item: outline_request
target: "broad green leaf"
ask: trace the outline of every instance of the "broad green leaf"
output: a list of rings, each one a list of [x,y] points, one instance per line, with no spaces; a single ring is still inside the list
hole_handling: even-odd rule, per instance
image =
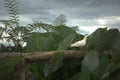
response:
[[[102,55],[101,57],[100,55],[100,63],[96,70],[96,71],[99,76],[100,77],[104,76],[107,72],[108,74],[108,69],[107,69],[110,62],[110,59],[107,57]]]
[[[114,45],[113,47],[112,43],[113,45],[119,35],[120,34],[118,30],[119,29],[111,29],[107,30],[107,28],[98,28],[97,30],[90,35],[87,41],[87,45],[84,47],[88,50],[89,50],[93,49],[98,51],[107,50],[113,49]]]
[[[28,41],[28,43],[25,49],[27,52],[33,52],[42,51],[46,51],[55,50],[55,47],[56,41],[51,33],[33,33],[30,37]]]
[[[108,66],[110,63],[110,59],[108,57],[101,55],[100,58],[100,63],[96,70],[96,74],[100,77],[99,78],[103,79],[109,76],[109,66]]]
[[[61,67],[63,63],[62,62],[64,58],[64,53],[63,55],[60,51],[60,53],[55,53],[50,60],[45,63],[44,73],[45,77],[54,72]]]
[[[82,71],[78,73],[71,77],[69,77],[71,78],[67,80],[91,80],[90,73],[89,71]]]
[[[116,64],[113,64],[112,68],[111,66],[111,72],[114,72],[118,70],[119,72],[120,68],[120,62]]]
[[[43,75],[44,61],[43,62],[29,63],[27,66],[27,79],[30,80],[45,80]]]
[[[114,54],[112,60],[114,63],[119,63],[120,61],[120,52],[118,51],[115,53]]]
[[[99,55],[97,51],[89,51],[84,58],[82,62],[82,70],[84,71],[85,70],[89,70],[90,72],[94,72],[98,66],[99,64]]]
[[[68,48],[74,39],[75,38],[75,34],[72,34],[68,36],[58,45],[58,49],[56,50],[64,50]]]
[[[111,46],[114,48],[112,49],[114,49],[119,52],[120,52],[120,33],[119,31],[119,36],[117,36],[117,37],[114,41]]]

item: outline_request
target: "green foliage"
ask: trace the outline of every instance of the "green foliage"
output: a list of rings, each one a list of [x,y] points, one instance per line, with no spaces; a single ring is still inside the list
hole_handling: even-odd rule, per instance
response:
[[[74,30],[71,28],[67,26],[57,26],[53,28],[53,33],[58,35],[64,38],[65,37],[71,34],[76,34],[75,30]]]
[[[75,31],[79,31],[79,27],[77,26],[72,26],[71,28]]]
[[[48,32],[51,32],[54,27],[53,25],[52,27],[52,25],[41,22],[37,21],[34,21],[34,23],[28,25],[31,27],[29,27],[31,31],[35,29],[39,29],[44,30]]]
[[[111,47],[112,45],[113,49],[119,52],[120,52],[120,32],[119,34],[112,44]]]
[[[89,70],[87,71],[94,72],[95,71],[99,64],[99,56],[98,52],[94,51],[89,51],[89,53],[87,53],[82,62],[82,70],[84,71]]]
[[[10,20],[0,20],[0,22],[2,22],[5,26],[5,30],[3,31],[7,32],[5,33],[9,35],[8,40],[10,40],[14,42],[16,47],[18,47],[20,41],[26,41],[28,37],[28,33],[29,34],[31,30],[27,29],[29,28],[25,26],[23,27],[24,26],[19,26],[20,16],[19,17],[20,12],[19,14],[18,3],[15,1],[17,0],[4,0],[4,5],[8,12],[9,18],[10,16]],[[20,37],[21,37],[21,39],[17,38]]]
[[[71,77],[70,78],[69,80],[91,80],[90,76],[90,72],[88,71],[82,71],[78,73]]]
[[[116,29],[111,29],[107,30],[107,28],[100,28],[98,29],[90,35],[87,41],[87,45],[84,47],[88,50],[92,50],[91,49],[99,51],[108,50],[113,49],[114,45],[113,47],[113,44],[119,36],[120,32]]]
[[[0,27],[0,39],[2,35],[3,34],[4,28]]]
[[[110,61],[111,60],[107,57],[102,55],[101,57],[100,55],[99,61],[99,65],[96,70],[96,71],[99,75],[101,77],[106,73],[108,72],[107,67],[109,65]]]
[[[32,33],[30,37],[29,38],[28,42],[27,42],[28,44],[25,49],[26,52],[30,52],[43,51],[59,50],[63,50],[68,48],[71,43],[74,39],[77,34],[76,35],[75,31],[70,28],[66,26],[61,27],[61,26],[57,27],[54,27],[53,32],[45,33]]]
[[[62,62],[64,58],[64,53],[63,55],[60,51],[60,53],[54,53],[54,54],[51,59],[47,62],[45,64],[44,73],[45,77],[59,69],[62,65]]]
[[[58,26],[65,26],[67,22],[66,16],[64,14],[60,14],[53,22],[53,25]]]
[[[14,0],[4,0],[4,4],[7,9],[8,13],[9,14],[11,19],[10,20],[12,23],[18,25],[19,21],[19,15],[18,17],[19,13],[19,10],[17,5],[18,3]]]
[[[66,50],[70,45],[73,41],[75,37],[75,34],[71,34],[73,35],[68,35],[58,46],[57,50]]]
[[[55,45],[56,42],[52,34],[50,33],[32,33],[31,37],[30,35],[28,42],[27,40],[27,45],[25,49],[26,52],[33,52],[42,51],[46,51],[55,50],[56,46],[55,48],[56,44]]]
[[[31,63],[27,65],[27,79],[30,80],[45,80],[43,73],[44,65],[45,62],[43,61],[44,62]]]
[[[59,80],[64,80],[68,79],[73,80],[79,79],[77,80],[84,80],[84,79],[88,80],[92,79],[93,80],[113,80],[113,78],[119,79],[118,74],[117,77],[113,74],[116,74],[116,71],[119,71],[120,67],[119,62],[120,59],[119,56],[119,32],[117,29],[113,29],[107,30],[107,28],[100,28],[90,35],[87,41],[87,45],[84,47],[89,49],[87,50],[90,50],[81,62],[76,64],[72,63],[74,60],[70,62],[68,62],[64,64],[64,60],[63,56],[54,56],[46,62],[45,62],[43,71],[45,76],[44,79],[49,80],[53,80],[59,77]],[[47,48],[50,50],[60,50],[68,49],[69,45],[73,42],[83,38],[83,36],[81,35],[76,34],[76,32],[72,29],[65,26],[63,27],[58,26],[54,27],[52,32],[39,34],[37,33],[32,34],[31,39],[29,39],[33,41],[27,44],[33,43],[31,46],[32,47],[34,46],[34,49],[38,43],[41,43],[38,45],[41,46],[38,50],[39,52],[41,50],[46,51],[47,51],[46,47]],[[99,55],[100,54],[99,51],[106,50],[110,50],[108,49],[112,49],[118,52],[113,52],[117,55],[113,55],[112,62],[111,61],[108,57]],[[37,40],[39,41],[36,44],[32,42],[37,42]],[[69,66],[69,69],[68,67],[66,64],[70,65]],[[46,42],[47,39],[50,42]],[[33,51],[37,51],[37,50],[38,49],[33,50]],[[53,36],[52,37],[52,38],[49,37]],[[33,48],[31,48],[31,50],[33,49]],[[58,55],[62,53],[57,54]],[[48,45],[51,44],[50,46]],[[43,46],[46,45],[45,47]],[[29,48],[27,49],[30,50]],[[29,40],[27,41],[29,42]],[[44,38],[45,37],[47,38]],[[52,46],[52,49],[51,48]],[[67,67],[64,67],[65,66]]]
[[[10,20],[4,20],[0,21],[5,25],[5,29],[6,35],[7,33],[10,37],[7,39],[12,41],[16,44],[14,45],[18,45],[20,40],[17,39],[17,37],[18,37],[20,32],[19,31],[21,30],[17,31],[16,32],[16,28],[19,27],[19,19],[20,21],[19,17],[19,13],[20,15],[19,10],[17,5],[19,4],[15,1],[17,0],[4,0],[4,5],[8,12],[8,14],[10,18]]]

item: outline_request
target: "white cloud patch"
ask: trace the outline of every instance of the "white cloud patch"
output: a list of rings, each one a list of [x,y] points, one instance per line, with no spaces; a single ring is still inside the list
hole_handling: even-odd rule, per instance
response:
[[[108,22],[104,19],[99,19],[97,20],[100,25],[104,25]]]
[[[83,26],[79,28],[81,29],[80,30],[86,31],[90,34],[96,30],[98,28],[104,28],[104,26]]]
[[[28,16],[22,15],[20,17],[20,25],[26,25],[32,22],[32,17],[27,15]]]

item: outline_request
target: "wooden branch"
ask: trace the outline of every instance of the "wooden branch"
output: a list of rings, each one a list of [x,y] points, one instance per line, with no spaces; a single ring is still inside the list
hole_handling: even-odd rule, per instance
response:
[[[64,50],[62,51],[55,51],[45,52],[41,52],[27,53],[12,53],[14,54],[8,53],[1,53],[0,56],[0,60],[2,60],[6,58],[13,57],[17,56],[15,57],[19,56],[23,57],[25,61],[29,63],[32,62],[41,61],[46,60],[52,57],[53,54],[58,53],[62,53],[66,56],[64,57],[83,57],[85,55],[85,51],[81,51],[71,50]]]
[[[1,60],[12,57],[23,56],[23,54],[19,53],[11,53],[13,54],[9,53],[0,53],[0,60]]]
[[[25,61],[20,62],[16,67],[15,65],[13,75],[13,80],[26,80],[26,71],[25,67],[26,69],[26,65]]]
[[[76,50],[62,50],[60,51],[56,51],[42,52],[26,53],[12,53],[14,54],[8,53],[1,53],[0,56],[0,60],[3,59],[11,57],[13,57],[17,56],[15,57],[19,56],[23,57],[26,62],[28,63],[40,61],[43,61],[51,58],[54,54],[59,53],[63,53],[66,59],[66,57],[84,57],[87,51],[79,50],[80,51]],[[101,55],[105,55],[109,57],[110,56],[114,56],[111,54],[108,53],[110,52],[102,52]]]
[[[49,59],[55,54],[59,53],[63,53],[66,59],[66,57],[84,57],[85,55],[85,51],[75,51],[71,50],[65,51],[66,50],[62,51],[58,51],[44,52],[40,52],[32,54],[28,55],[30,54],[25,55],[25,57],[24,58],[27,63],[29,63],[39,61],[43,61]]]

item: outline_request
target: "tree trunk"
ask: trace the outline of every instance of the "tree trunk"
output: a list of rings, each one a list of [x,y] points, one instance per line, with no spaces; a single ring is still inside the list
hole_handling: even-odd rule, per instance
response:
[[[14,69],[13,80],[26,80],[26,76],[24,75],[26,75],[26,71],[25,66],[26,64],[24,60],[23,62],[19,63]]]

